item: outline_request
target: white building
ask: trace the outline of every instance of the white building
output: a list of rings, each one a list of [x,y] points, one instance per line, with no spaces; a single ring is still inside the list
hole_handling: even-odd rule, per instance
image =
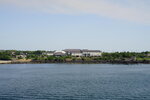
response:
[[[42,55],[53,56],[54,55],[54,51],[49,51],[42,53]]]
[[[64,51],[55,51],[53,55],[56,56],[66,56],[66,52]]]
[[[99,50],[91,50],[86,49],[82,50],[83,57],[84,56],[102,56],[102,52]]]
[[[79,49],[66,49],[62,51],[65,51],[67,55],[78,57],[83,56],[82,51]]]
[[[16,58],[19,59],[26,59],[27,56],[25,55],[16,55]]]

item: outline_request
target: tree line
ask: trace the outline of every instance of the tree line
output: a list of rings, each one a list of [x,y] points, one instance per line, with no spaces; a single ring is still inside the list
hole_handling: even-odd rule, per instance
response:
[[[135,60],[139,61],[146,60],[150,60],[150,53],[149,51],[143,52],[104,52],[103,51],[102,56],[98,57],[80,57],[64,56],[60,56],[60,57],[44,55],[43,53],[47,51],[42,50],[32,51],[26,51],[10,50],[1,50],[0,53],[0,60],[9,60],[16,59],[16,55],[25,55],[25,59],[39,60],[44,61],[61,61],[59,62],[68,61],[116,61],[123,60],[121,61],[128,60]],[[18,59],[22,59],[21,57],[19,58],[17,58]]]

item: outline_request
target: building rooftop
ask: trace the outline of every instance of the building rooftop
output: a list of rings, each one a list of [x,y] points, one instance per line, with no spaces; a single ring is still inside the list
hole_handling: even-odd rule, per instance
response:
[[[57,51],[55,52],[54,53],[55,56],[65,55],[66,53],[63,51]]]
[[[102,52],[99,50],[93,50],[83,49],[82,52]]]
[[[83,52],[79,49],[64,49],[66,50],[62,50],[68,53],[79,53]]]

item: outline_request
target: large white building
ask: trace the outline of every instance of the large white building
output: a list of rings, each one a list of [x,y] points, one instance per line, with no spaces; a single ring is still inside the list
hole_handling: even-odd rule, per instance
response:
[[[66,49],[63,51],[65,51],[67,55],[78,57],[85,56],[101,56],[102,54],[103,53],[99,50],[90,50],[86,49],[82,50],[78,49]]]
[[[86,49],[82,50],[83,57],[84,56],[101,56],[102,54],[103,53],[99,50],[91,50]]]
[[[78,57],[85,56],[83,57],[94,56],[92,57],[96,56],[94,57],[98,56],[102,56],[102,52],[99,50],[94,50],[82,49],[84,50],[76,49],[64,49],[66,50],[58,51],[48,51],[43,53],[43,55],[52,56],[68,56],[66,55],[71,56]]]
[[[64,51],[55,51],[53,55],[56,56],[66,56],[66,52]]]
[[[65,51],[67,55],[78,57],[83,56],[82,51],[79,49],[66,49],[62,51]]]

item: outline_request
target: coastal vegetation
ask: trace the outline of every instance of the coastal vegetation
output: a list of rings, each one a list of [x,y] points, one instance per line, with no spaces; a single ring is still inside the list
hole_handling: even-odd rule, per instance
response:
[[[150,52],[146,51],[147,52],[110,52],[103,52],[101,56],[85,56],[77,57],[68,55],[64,56],[59,56],[47,55],[44,53],[48,51],[36,50],[38,51],[26,51],[8,50],[1,50],[0,53],[0,60],[10,60],[15,62],[20,61],[28,61],[36,63],[67,63],[67,62],[74,63],[74,62],[81,63],[116,63],[114,62],[119,63],[130,62],[128,63],[137,62],[135,63],[141,62],[141,63],[145,62],[149,63],[150,61]]]

